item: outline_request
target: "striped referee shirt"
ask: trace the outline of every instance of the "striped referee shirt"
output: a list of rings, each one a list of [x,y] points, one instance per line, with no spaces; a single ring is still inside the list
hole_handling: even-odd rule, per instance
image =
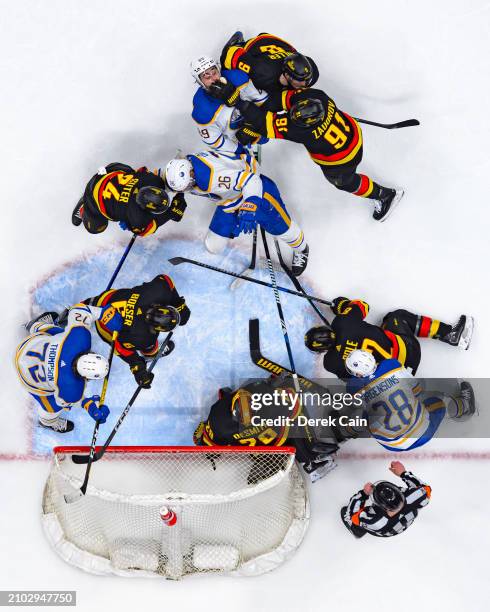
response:
[[[389,517],[383,509],[376,505],[368,504],[369,496],[362,489],[352,496],[346,508],[344,519],[347,524],[363,529],[375,536],[386,537],[395,536],[406,530],[413,522],[418,514],[418,510],[428,504],[431,496],[431,487],[422,482],[409,471],[405,471],[400,477],[407,486],[402,490],[405,496],[406,502],[402,510],[393,517]]]

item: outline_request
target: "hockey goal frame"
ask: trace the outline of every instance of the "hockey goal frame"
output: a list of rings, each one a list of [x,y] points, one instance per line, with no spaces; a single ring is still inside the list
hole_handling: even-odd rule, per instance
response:
[[[153,456],[162,455],[162,466],[166,460],[169,466],[181,456],[185,457],[184,462],[196,457],[199,469],[203,469],[202,464],[215,454],[221,457],[231,456],[237,458],[243,457],[244,465],[253,465],[261,460],[253,460],[254,455],[263,457],[266,465],[268,455],[273,464],[275,457],[283,456],[289,458],[273,474],[255,482],[238,485],[236,491],[206,493],[202,491],[181,493],[173,491],[167,494],[162,490],[157,494],[122,494],[109,490],[97,488],[97,479],[93,480],[99,469],[99,463],[94,467],[84,501],[69,504],[70,509],[84,503],[102,504],[106,503],[145,506],[159,504],[181,512],[189,512],[184,508],[209,507],[215,506],[218,513],[226,510],[229,504],[254,504],[257,498],[259,506],[279,493],[279,503],[285,506],[281,493],[284,486],[290,495],[291,517],[285,528],[285,535],[274,548],[241,561],[234,567],[206,568],[180,574],[179,562],[171,571],[151,571],[138,567],[122,568],[113,566],[112,556],[96,555],[71,541],[64,528],[65,521],[59,495],[55,504],[53,494],[55,478],[62,478],[64,486],[75,492],[81,484],[82,474],[86,466],[77,465],[77,476],[62,474],[65,460],[72,454],[89,454],[91,447],[83,445],[62,445],[53,448],[53,463],[43,496],[43,526],[45,534],[51,545],[66,562],[92,573],[106,575],[158,577],[177,579],[192,573],[212,572],[236,576],[250,576],[262,574],[280,565],[292,555],[301,543],[308,527],[310,512],[306,481],[295,460],[295,447],[193,446],[108,446],[102,462],[109,470],[109,463],[118,459],[122,464],[126,461],[152,460]],[[264,520],[261,529],[267,529],[267,524]],[[179,531],[171,527],[174,534]],[[76,465],[70,461],[69,466]]]

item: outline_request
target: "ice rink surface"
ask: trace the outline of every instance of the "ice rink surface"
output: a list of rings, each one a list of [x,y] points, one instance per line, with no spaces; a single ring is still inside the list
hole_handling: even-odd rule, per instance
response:
[[[86,182],[101,164],[116,161],[159,168],[180,149],[187,153],[202,149],[189,113],[195,86],[188,72],[189,60],[202,53],[218,55],[224,41],[239,27],[247,38],[265,30],[281,36],[315,59],[321,71],[319,83],[348,114],[386,123],[417,116],[422,126],[395,132],[365,126],[363,171],[383,184],[403,187],[407,193],[393,216],[384,224],[373,223],[369,204],[330,187],[299,145],[274,142],[264,148],[263,172],[277,182],[287,206],[306,232],[311,254],[304,284],[327,299],[342,294],[371,303],[370,322],[377,322],[388,311],[399,306],[453,323],[463,311],[476,317],[475,335],[469,352],[462,352],[437,342],[423,341],[420,375],[436,377],[486,377],[489,371],[484,342],[490,337],[487,310],[489,121],[487,116],[490,4],[482,2],[431,1],[269,2],[231,3],[94,1],[1,2],[0,34],[2,213],[3,225],[1,271],[5,338],[2,344],[0,461],[2,534],[0,589],[77,590],[80,611],[103,608],[161,610],[341,610],[396,611],[433,610],[480,612],[489,609],[487,554],[490,544],[487,516],[490,445],[486,439],[438,439],[402,460],[433,487],[433,500],[410,530],[397,538],[353,540],[339,521],[338,510],[365,481],[386,478],[389,459],[372,440],[350,443],[338,459],[339,468],[311,488],[312,520],[305,541],[293,559],[273,573],[252,579],[198,577],[180,583],[93,577],[67,566],[51,551],[40,529],[40,498],[48,471],[47,450],[58,438],[33,429],[32,408],[14,373],[12,355],[22,336],[21,324],[35,312],[102,292],[130,236],[116,226],[95,237],[70,224],[70,213]],[[194,313],[188,326],[180,331],[175,353],[158,365],[161,383],[127,419],[118,441],[132,444],[143,434],[147,443],[183,443],[220,383],[233,384],[257,371],[247,358],[246,322],[251,315],[260,315],[268,355],[286,363],[272,293],[249,285],[230,295],[228,279],[204,270],[171,269],[166,260],[177,253],[239,270],[248,257],[249,242],[241,239],[221,257],[207,256],[201,243],[213,210],[206,200],[191,197],[184,221],[139,242],[121,274],[121,283],[139,283],[162,271],[172,274]],[[302,347],[302,334],[316,315],[295,297],[284,300],[295,355],[305,374],[319,373],[319,365]],[[78,441],[89,437],[92,423],[86,415],[73,413]],[[110,391],[115,410],[123,403],[130,382]],[[481,413],[487,409],[485,397],[478,397]],[[124,381],[124,364],[117,364],[117,372]]]

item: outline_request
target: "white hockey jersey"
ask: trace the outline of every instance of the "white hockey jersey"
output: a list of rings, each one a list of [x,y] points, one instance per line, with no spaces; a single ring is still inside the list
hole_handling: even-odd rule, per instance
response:
[[[191,192],[192,194],[209,198],[214,204],[223,208],[226,213],[235,212],[245,200],[258,204],[263,194],[263,184],[258,169],[258,165],[253,155],[246,153],[235,155],[219,153],[212,151],[205,151],[188,157],[192,164],[196,183]]]
[[[203,87],[199,87],[193,99],[193,109],[192,116],[197,125],[200,136],[205,145],[219,152],[237,153],[243,149],[238,142],[235,135],[237,130],[243,125],[243,118],[238,109],[234,107],[228,107],[219,100],[209,95]],[[224,70],[222,75],[240,90],[240,96],[243,100],[252,101],[259,105],[264,103],[268,96],[267,93],[256,89],[252,82],[242,70]]]
[[[39,396],[48,396],[53,395],[57,405],[61,407],[68,407],[79,402],[83,399],[85,387],[85,379],[75,374],[73,370],[73,362],[82,353],[89,351],[91,347],[91,335],[90,328],[94,320],[100,316],[102,308],[78,304],[69,309],[67,324],[65,328],[52,325],[43,322],[35,323],[30,330],[30,335],[17,347],[15,362],[18,374],[21,381],[31,394]]]
[[[347,386],[348,391],[362,394],[365,409],[364,414],[368,421],[368,425],[371,435],[386,449],[394,451],[404,451],[420,446],[432,438],[440,422],[440,414],[434,418],[435,412],[446,409],[444,403],[440,397],[429,397],[425,399],[421,397],[422,387],[417,379],[395,359],[389,359],[382,362],[371,377],[362,379],[350,379]]]

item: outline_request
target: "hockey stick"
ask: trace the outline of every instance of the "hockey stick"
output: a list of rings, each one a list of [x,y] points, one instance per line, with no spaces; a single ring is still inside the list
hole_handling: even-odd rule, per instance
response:
[[[273,289],[273,285],[270,283],[236,273],[191,259],[183,257],[174,257],[167,260],[173,265],[179,265],[184,263],[188,263],[217,272],[238,278]],[[281,286],[277,286],[278,291],[282,291],[299,297],[312,300],[324,304],[328,306],[333,305],[332,301],[322,299],[308,294],[304,294]]]
[[[105,443],[93,454],[92,462],[98,461],[104,454],[107,448],[116,434],[120,426],[124,420],[143,387],[139,384],[128,403],[124,409]],[[162,356],[174,332],[169,332],[167,336],[161,345],[156,355],[151,362],[148,368],[148,372],[152,371],[158,361]],[[90,459],[90,455],[72,455],[72,461],[77,464],[84,464],[88,463]]]
[[[91,467],[94,460],[95,448],[100,422],[98,419],[95,424],[91,444],[84,480],[79,490],[73,494],[65,495],[64,498],[66,503],[72,503],[76,501],[86,494],[90,473]],[[115,331],[112,338],[112,344],[110,354],[108,360],[108,371],[103,383],[99,402],[99,406],[103,404],[105,400],[112,363],[115,350],[115,345],[118,333],[119,332]]]
[[[265,229],[262,227],[260,228],[262,240],[264,248],[273,290],[274,294],[282,331],[286,347],[291,370],[295,388],[298,393],[300,389],[297,375],[286,323],[278,289],[276,278],[269,250]]]
[[[353,117],[357,122],[374,126],[386,129],[398,129],[408,127],[417,126],[421,123],[416,119],[410,119],[390,124],[379,123],[359,118]]]
[[[133,234],[133,235],[124,252],[111,278],[105,291],[108,291],[112,286],[128,255],[137,237],[137,234]]]
[[[284,261],[282,255],[279,242],[278,242],[277,238],[274,238],[274,242],[279,262],[282,268],[297,290],[303,294],[324,324],[331,330],[331,325],[320,310],[316,305],[307,295],[298,279],[294,276],[289,268]]]
[[[256,226],[253,233],[252,252],[250,264],[242,271],[241,275],[245,275],[248,270],[253,271],[256,265],[257,243],[257,228]],[[241,283],[243,279],[237,278],[231,283],[230,288],[231,290],[235,290]]]

